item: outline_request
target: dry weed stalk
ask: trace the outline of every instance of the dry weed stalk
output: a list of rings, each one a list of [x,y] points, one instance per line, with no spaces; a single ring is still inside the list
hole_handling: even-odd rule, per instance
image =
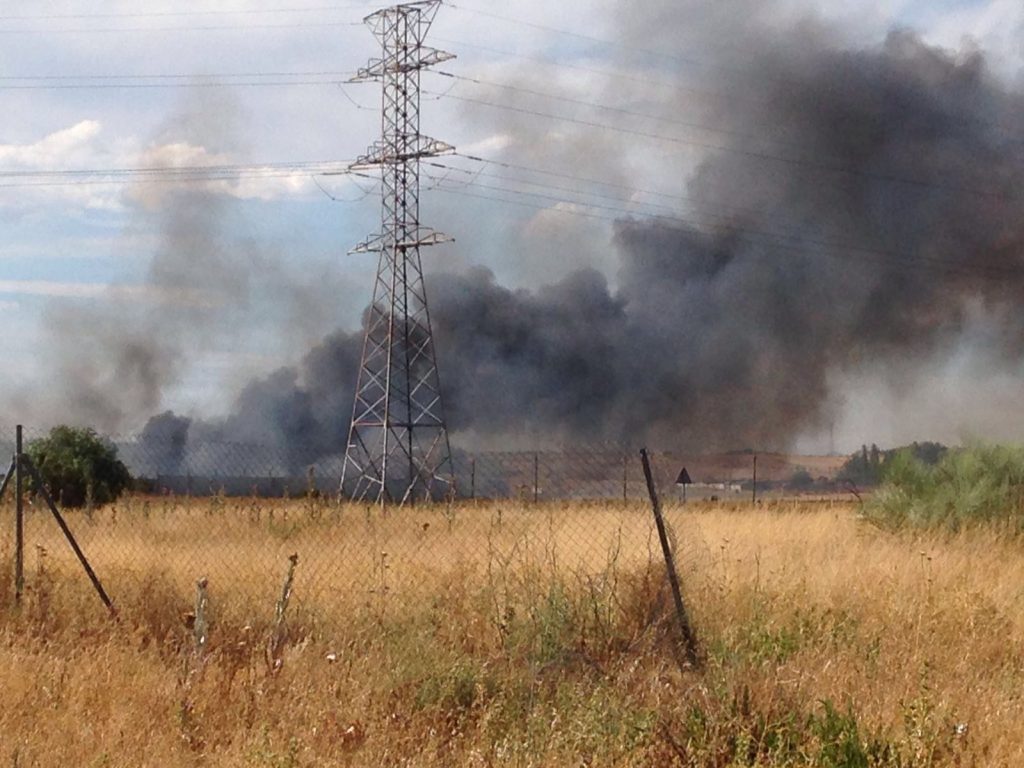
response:
[[[116,527],[103,507],[86,535],[123,608],[116,628],[95,612],[92,596],[57,534],[34,526],[29,540],[47,547],[46,574],[58,583],[45,621],[29,610],[0,610],[0,734],[16,734],[21,765],[134,764],[228,768],[243,765],[469,765],[707,766],[929,768],[1024,764],[1024,704],[1019,695],[1024,654],[1024,567],[1019,538],[985,528],[952,535],[889,533],[858,522],[855,510],[767,503],[757,512],[708,505],[666,510],[679,535],[676,554],[692,614],[708,649],[704,675],[678,672],[660,639],[671,624],[671,608],[649,512],[639,504],[627,509],[582,503],[540,508],[507,502],[459,507],[451,531],[399,513],[364,526],[357,506],[346,507],[344,527],[325,520],[296,528],[287,550],[303,553],[302,622],[291,604],[255,623],[251,612],[296,589],[267,582],[268,564],[279,562],[280,535],[250,518],[250,499],[229,500],[214,541],[196,534],[196,518],[206,525],[205,500],[184,503],[178,516],[120,514]],[[209,563],[214,613],[190,576],[199,562]],[[302,520],[303,500],[264,502],[266,511]],[[350,589],[318,590],[320,576]],[[285,667],[274,675],[273,638]],[[137,575],[162,571],[143,589]],[[0,530],[0,552],[9,551],[9,533]],[[179,623],[184,610],[192,611],[188,634]],[[382,590],[367,602],[370,585]]]
[[[281,595],[276,604],[273,625],[266,652],[266,661],[268,670],[271,674],[275,674],[281,669],[283,662],[282,654],[285,640],[285,617],[292,593],[296,568],[298,561],[298,553],[288,556],[289,564]]]

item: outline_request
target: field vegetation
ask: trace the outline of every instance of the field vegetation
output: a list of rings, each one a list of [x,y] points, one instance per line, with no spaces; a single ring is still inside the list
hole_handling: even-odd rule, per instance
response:
[[[27,591],[16,607],[10,578],[0,583],[0,766],[555,766],[1016,766],[1024,764],[1024,568],[1020,539],[998,526],[894,531],[871,524],[850,504],[773,502],[760,507],[695,504],[669,511],[687,603],[703,649],[701,669],[678,666],[664,572],[648,509],[642,505],[490,503],[381,512],[312,498],[279,501],[126,497],[115,505],[70,515],[71,525],[119,608],[110,618],[41,509],[28,515]],[[291,602],[275,644],[274,612],[292,552],[299,556]],[[195,581],[207,578],[204,643],[196,640]],[[1,515],[0,556],[11,562],[10,506]]]
[[[866,510],[870,519],[883,526],[894,529],[906,527],[940,527],[955,531],[970,526],[1000,526],[1009,534],[1021,533],[1024,525],[1024,448],[980,444],[964,448],[945,450],[933,461],[926,460],[912,450],[907,449],[892,453],[881,466],[882,485],[870,500]]]

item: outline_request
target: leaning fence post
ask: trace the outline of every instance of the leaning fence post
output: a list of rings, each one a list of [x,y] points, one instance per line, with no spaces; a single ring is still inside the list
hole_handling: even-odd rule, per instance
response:
[[[80,547],[46,487],[38,470],[27,456],[21,456],[21,463],[27,465],[28,470],[34,481],[38,490],[84,570],[101,600],[111,613],[116,613],[116,609]]]
[[[674,601],[676,614],[687,663],[692,667],[699,666],[697,642],[684,605],[674,559],[651,471],[647,449],[641,449],[640,453],[647,487],[650,498]]]
[[[23,449],[23,425],[16,425],[15,481],[15,602],[20,602],[24,585],[24,525],[22,457]]]

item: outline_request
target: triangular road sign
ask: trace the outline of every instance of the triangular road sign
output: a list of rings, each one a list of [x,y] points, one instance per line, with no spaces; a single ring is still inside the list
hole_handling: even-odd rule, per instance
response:
[[[692,484],[692,480],[686,468],[684,466],[680,472],[677,478],[676,483],[678,485],[687,485]]]

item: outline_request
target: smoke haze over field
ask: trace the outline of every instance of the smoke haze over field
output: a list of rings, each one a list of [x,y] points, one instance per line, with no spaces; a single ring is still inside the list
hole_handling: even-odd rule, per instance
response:
[[[679,137],[665,142],[662,185],[688,196],[681,213],[658,218],[621,216],[604,253],[564,251],[569,237],[547,252],[541,239],[524,239],[531,259],[582,265],[532,290],[503,287],[484,267],[428,275],[428,289],[450,427],[464,442],[487,446],[574,440],[626,440],[676,448],[712,450],[744,446],[784,447],[835,420],[844,403],[835,383],[898,360],[893,376],[934,369],[934,359],[953,355],[966,338],[985,345],[984,364],[1000,376],[1021,366],[1022,321],[1012,310],[1024,294],[1024,97],[990,73],[981,52],[951,53],[928,47],[909,31],[894,31],[879,45],[857,48],[814,20],[778,13],[771,3],[684,3],[652,9],[623,20],[623,43],[699,58],[701,93],[636,86],[632,102],[714,130],[636,128]],[[154,262],[154,275],[199,305],[168,318],[158,304],[143,324],[121,335],[92,318],[74,320],[92,336],[111,339],[85,358],[62,320],[56,334],[65,401],[79,418],[117,427],[157,411],[197,341],[232,319],[222,303],[209,306],[201,298],[247,271],[215,248],[218,210],[201,197],[169,207],[164,248],[168,254],[205,254],[200,262],[163,280],[164,260]],[[248,383],[225,418],[185,425],[191,435],[230,440],[281,440],[302,462],[343,449],[362,339],[362,333],[339,331],[322,340],[300,363]],[[580,167],[582,173],[649,189],[651,181],[628,163],[631,136],[528,119],[500,125],[510,138],[504,158],[535,167]],[[667,57],[658,61],[657,78],[674,80],[690,64]],[[164,414],[149,426],[155,430],[182,428],[176,416]],[[117,389],[115,411],[98,393]],[[597,156],[609,169],[595,172],[586,160]],[[611,274],[583,265],[616,263]],[[537,79],[528,69],[519,76],[527,87]]]

